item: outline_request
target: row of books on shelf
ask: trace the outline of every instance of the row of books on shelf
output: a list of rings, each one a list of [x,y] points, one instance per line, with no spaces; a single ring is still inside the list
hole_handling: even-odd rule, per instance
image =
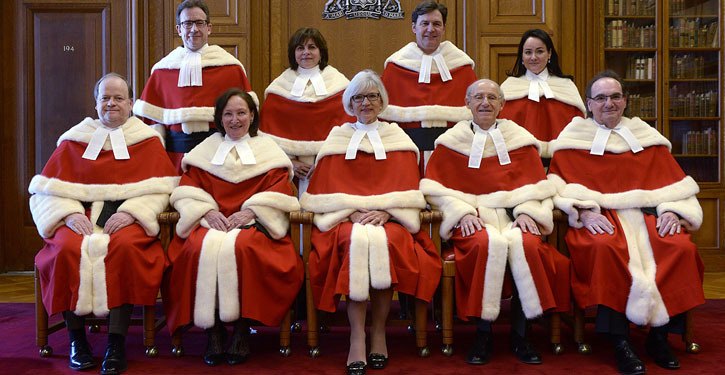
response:
[[[640,94],[630,94],[627,98],[627,109],[631,115],[643,118],[652,117],[656,117],[656,104],[655,97],[651,95],[643,96]]]
[[[608,0],[606,4],[606,15],[611,16],[654,16],[656,9],[656,1],[652,0]]]
[[[672,55],[670,62],[670,77],[674,79],[687,79],[706,78],[710,77],[705,72],[713,72],[712,77],[716,79],[718,70],[718,61],[707,61],[703,55],[683,54]]]
[[[673,15],[688,15],[711,14],[717,14],[719,5],[718,1],[712,0],[704,1],[700,0],[696,1],[688,0],[670,0],[670,13]]]
[[[702,131],[696,131],[694,130],[688,131],[682,135],[682,155],[717,155],[718,151],[718,140],[717,131],[713,128],[709,128]]]
[[[673,94],[670,89],[670,106],[669,108],[671,117],[713,117],[718,116],[718,95],[717,91],[700,92],[692,91],[685,94]]]
[[[707,23],[703,23],[700,18],[683,18],[673,20],[672,24],[669,29],[669,43],[671,47],[687,48],[696,47],[718,47],[719,43],[718,37],[719,27],[719,22],[715,21],[711,21]]]
[[[627,79],[650,80],[655,78],[655,57],[629,57],[628,60],[627,70],[625,74],[625,78]]]
[[[656,29],[654,24],[639,26],[633,22],[629,22],[622,20],[612,20],[606,24],[605,41],[605,46],[613,48],[656,48]]]

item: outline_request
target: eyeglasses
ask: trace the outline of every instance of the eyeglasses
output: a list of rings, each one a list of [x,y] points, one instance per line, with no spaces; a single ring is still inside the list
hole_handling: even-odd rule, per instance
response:
[[[179,24],[185,29],[190,30],[195,24],[198,30],[199,29],[207,25],[209,21],[205,20],[189,20],[185,21],[183,21]]]
[[[362,94],[352,95],[351,100],[355,103],[362,103],[366,97],[371,103],[373,102],[377,102],[381,97],[380,93],[371,93],[369,94]]]
[[[613,102],[618,103],[622,101],[625,97],[622,93],[613,93],[615,94],[607,95],[598,95],[592,98],[587,98],[594,101],[598,104],[602,104],[606,103],[607,99],[611,99]]]
[[[492,94],[486,94],[488,95],[480,94],[475,94],[470,97],[470,100],[478,102],[482,102],[486,100],[490,103],[492,103],[497,101],[501,98],[499,96]]]

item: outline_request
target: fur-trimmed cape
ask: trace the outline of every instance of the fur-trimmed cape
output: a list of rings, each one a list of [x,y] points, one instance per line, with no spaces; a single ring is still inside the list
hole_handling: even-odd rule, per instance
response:
[[[268,86],[265,92],[265,101],[260,112],[260,131],[269,136],[290,156],[315,156],[332,127],[347,122],[354,121],[354,117],[346,115],[342,101],[342,94],[349,83],[348,79],[334,67],[328,65],[325,69],[320,72],[326,86],[328,95],[317,96],[310,81],[308,83],[301,97],[292,96],[290,92],[299,73],[288,68]]]
[[[440,46],[440,52],[445,60],[453,79],[445,82],[441,81],[435,61],[431,66],[431,82],[427,84],[418,83],[418,79],[423,53],[414,42],[409,43],[386,59],[382,80],[389,94],[389,106],[380,114],[380,118],[399,123],[402,128],[417,127],[449,127],[459,121],[471,119],[471,113],[465,106],[465,92],[467,87],[476,80],[473,60],[453,44],[445,40]]]
[[[202,329],[214,326],[216,307],[222,321],[231,322],[243,317],[271,325],[278,324],[294,298],[302,281],[303,267],[287,233],[289,226],[289,212],[299,210],[299,203],[291,193],[291,161],[269,137],[258,135],[247,140],[256,160],[256,164],[244,166],[234,148],[219,167],[210,163],[224,138],[219,132],[206,139],[184,157],[182,164],[185,173],[171,197],[171,202],[181,215],[176,228],[178,235],[169,248],[169,255],[172,265],[168,284],[164,288],[168,301],[167,314],[171,331],[192,321]],[[248,207],[257,217],[242,227],[227,232],[211,229],[203,215],[212,210],[217,210],[227,217]]]
[[[417,167],[418,151],[414,143],[396,124],[381,122],[378,131],[386,152],[386,159],[375,160],[372,144],[367,137],[363,138],[355,160],[345,160],[345,154],[350,140],[355,131],[350,123],[332,129],[320,151],[308,190],[300,197],[303,209],[314,212],[313,249],[310,260],[310,278],[317,307],[327,311],[335,311],[335,297],[344,294],[354,301],[367,300],[370,288],[385,289],[395,286],[396,290],[424,300],[430,299],[438,283],[441,268],[440,259],[430,241],[420,230],[420,210],[427,205],[418,188],[419,175]],[[392,216],[384,226],[349,223],[349,216],[359,210],[383,210]]]
[[[525,76],[519,77],[508,77],[501,85],[506,101],[505,105],[498,117],[510,119],[525,128],[541,142],[541,157],[551,158],[548,142],[555,139],[568,123],[576,116],[585,116],[586,109],[577,88],[570,79],[549,75],[547,82],[555,96],[551,99],[544,97],[544,90],[539,90],[540,95],[539,102],[529,100],[528,95],[530,82]]]
[[[420,188],[433,208],[442,211],[441,237],[445,239],[453,238],[458,260],[465,262],[482,261],[485,265],[485,276],[483,280],[482,295],[474,295],[480,286],[472,287],[470,293],[458,293],[459,299],[478,298],[481,303],[481,310],[474,313],[485,320],[495,320],[498,315],[506,265],[509,264],[520,295],[523,309],[528,319],[542,314],[545,309],[558,307],[551,297],[550,279],[557,275],[542,274],[541,258],[547,255],[554,256],[555,250],[544,247],[540,239],[536,242],[524,242],[520,228],[514,228],[506,210],[513,209],[513,215],[526,214],[535,220],[545,234],[551,232],[553,226],[551,197],[555,192],[553,185],[547,181],[537,150],[538,143],[534,137],[523,128],[508,120],[497,120],[497,127],[503,135],[511,160],[510,164],[500,165],[493,143],[489,137],[485,146],[481,167],[477,169],[467,167],[474,135],[470,121],[459,122],[436,140],[436,147],[426,169],[426,177],[420,182]],[[487,259],[479,259],[478,252],[469,250],[458,235],[454,235],[461,218],[468,214],[479,216],[484,223],[486,236],[480,236],[482,242],[487,240]],[[464,318],[472,312],[467,307],[477,303],[459,301],[459,313]],[[532,273],[531,262],[535,262],[538,275]],[[547,299],[544,307],[539,295]],[[569,303],[565,302],[560,307],[567,308]],[[568,278],[564,277],[564,284],[568,285]],[[528,252],[537,253],[532,257]],[[461,269],[471,268],[461,265]],[[471,284],[471,279],[463,284]],[[466,257],[465,261],[458,258]]]
[[[169,194],[179,181],[175,171],[165,152],[158,134],[134,116],[121,126],[131,159],[116,160],[108,138],[96,160],[83,159],[82,156],[95,130],[101,125],[100,121],[87,118],[67,131],[59,138],[57,147],[41,173],[32,178],[29,188],[31,212],[39,233],[47,243],[35,258],[45,293],[43,299],[49,313],[71,310],[80,315],[91,313],[101,316],[106,315],[110,309],[124,303],[141,304],[154,303],[164,266],[163,252],[156,236],[159,231],[157,216],[167,207]],[[106,201],[123,201],[116,211],[130,214],[136,222],[111,235],[103,233],[103,228],[95,224]],[[64,218],[73,213],[88,214],[94,226],[93,234],[86,236],[77,235],[64,225]],[[119,278],[134,279],[134,288],[123,288],[118,284]],[[114,271],[106,275],[106,266]]]
[[[568,215],[571,230],[566,234],[574,268],[584,267],[590,271],[576,273],[573,283],[574,293],[580,305],[603,304],[622,312],[635,324],[660,326],[668,322],[670,317],[704,302],[701,284],[702,264],[695,247],[686,232],[660,237],[655,226],[655,218],[642,212],[641,208],[654,208],[658,216],[667,211],[676,213],[683,221],[686,228],[693,230],[701,226],[703,214],[696,197],[699,190],[697,183],[684,173],[670,153],[670,142],[649,125],[638,118],[622,118],[619,126],[628,128],[645,149],[634,154],[623,138],[616,133],[611,133],[603,155],[590,155],[590,149],[598,127],[593,120],[576,117],[550,145],[553,155],[548,178],[557,188],[554,204]],[[604,214],[614,226],[614,234],[592,235],[584,228],[579,216],[579,209],[587,209]],[[611,257],[579,258],[576,247],[581,246],[608,254],[618,254]],[[629,292],[605,292],[598,289],[609,283],[630,284]],[[601,274],[597,271],[603,266],[613,270],[619,266],[623,270],[621,275],[614,271]],[[593,246],[606,246],[601,251]]]

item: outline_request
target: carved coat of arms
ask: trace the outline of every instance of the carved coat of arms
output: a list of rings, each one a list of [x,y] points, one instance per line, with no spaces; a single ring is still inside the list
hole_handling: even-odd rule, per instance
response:
[[[328,0],[324,6],[322,17],[325,20],[332,20],[344,17],[347,19],[364,18],[380,19],[381,17],[391,19],[401,19],[405,17],[399,0]]]

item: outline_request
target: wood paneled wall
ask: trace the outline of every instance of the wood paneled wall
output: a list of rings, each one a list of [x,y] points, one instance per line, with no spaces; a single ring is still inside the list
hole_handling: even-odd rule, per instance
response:
[[[55,146],[55,141],[61,133],[87,116],[96,117],[91,89],[95,80],[108,70],[127,75],[139,95],[154,63],[182,43],[175,31],[175,9],[180,0],[7,0],[0,3],[5,22],[0,27],[1,65],[0,100],[3,115],[0,121],[0,166],[4,170],[0,191],[2,202],[0,234],[0,271],[32,269],[34,255],[42,244],[29,214],[27,187],[33,175],[39,172]],[[313,26],[321,30],[328,42],[331,64],[349,77],[366,67],[381,73],[387,56],[415,38],[412,32],[410,13],[419,0],[400,0],[406,17],[399,20],[348,19],[322,20],[324,0],[207,0],[213,25],[209,43],[221,45],[240,59],[246,68],[254,89],[260,96],[268,84],[288,66],[286,50],[288,38],[298,27]],[[590,1],[560,0],[440,0],[449,7],[445,38],[466,51],[476,61],[476,74],[502,82],[513,65],[520,36],[526,29],[542,28],[552,35],[564,72],[575,76],[575,82],[582,92],[585,83],[598,69],[597,28],[592,26],[595,12]],[[705,248],[708,270],[725,270],[721,217],[724,210],[717,195],[704,194],[701,201],[707,218],[702,231],[693,237]]]

